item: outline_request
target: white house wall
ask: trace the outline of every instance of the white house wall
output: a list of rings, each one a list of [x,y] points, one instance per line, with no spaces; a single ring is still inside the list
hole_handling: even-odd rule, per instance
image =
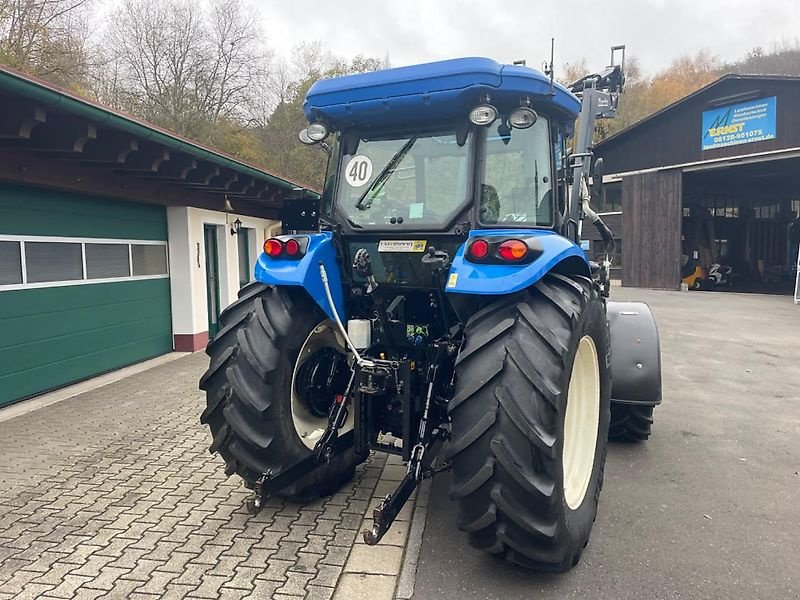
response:
[[[217,234],[220,298],[221,309],[236,300],[239,287],[238,247],[237,237],[230,235],[230,224],[238,218],[244,228],[250,229],[250,262],[254,264],[266,238],[280,226],[279,222],[240,215],[233,213],[226,219],[226,213],[187,207],[167,207],[173,331],[175,349],[179,351],[193,351],[203,348],[208,340],[208,309],[206,285],[204,225],[215,225]]]

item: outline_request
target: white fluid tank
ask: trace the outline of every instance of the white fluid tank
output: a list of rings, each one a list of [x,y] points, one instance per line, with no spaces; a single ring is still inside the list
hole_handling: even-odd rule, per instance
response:
[[[347,325],[348,336],[357,350],[366,350],[371,344],[371,322],[366,319],[349,319]]]

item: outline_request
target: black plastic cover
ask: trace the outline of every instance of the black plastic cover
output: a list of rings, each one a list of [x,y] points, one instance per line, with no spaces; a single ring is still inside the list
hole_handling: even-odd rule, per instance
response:
[[[286,198],[280,212],[280,216],[284,233],[295,232],[316,232],[319,226],[320,198],[303,190],[299,195],[294,195]]]
[[[661,361],[659,334],[654,317],[648,305],[641,302],[607,302],[607,311],[612,349],[612,401],[627,404],[659,405],[662,398]]]

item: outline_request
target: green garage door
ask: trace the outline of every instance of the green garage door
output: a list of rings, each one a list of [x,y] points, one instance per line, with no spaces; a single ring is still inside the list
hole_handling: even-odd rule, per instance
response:
[[[168,274],[166,208],[0,183],[0,405],[30,396],[171,351],[172,347],[169,279]]]

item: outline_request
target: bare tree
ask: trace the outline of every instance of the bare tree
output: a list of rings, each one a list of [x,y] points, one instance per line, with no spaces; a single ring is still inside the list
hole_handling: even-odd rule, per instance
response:
[[[117,84],[113,90],[114,97],[129,110],[179,133],[204,139],[213,138],[215,127],[221,120],[246,122],[250,98],[256,87],[255,83],[265,76],[269,62],[260,28],[240,0],[213,0],[206,12],[197,0],[170,0],[154,3],[150,0],[126,0],[113,15],[113,21],[104,39],[104,46],[114,49],[104,69],[118,74]]]
[[[111,56],[106,66],[117,75],[116,93],[120,102],[133,112],[182,133],[189,133],[189,125],[196,115],[191,114],[196,82],[203,67],[206,41],[201,26],[197,6],[185,0],[167,0],[163,2],[150,2],[146,0],[126,0],[113,15],[113,23],[103,41]]]
[[[800,40],[793,40],[781,40],[773,43],[771,51],[766,51],[760,47],[754,48],[740,61],[730,64],[725,64],[724,71],[747,74],[790,75],[795,76],[800,75]]]
[[[274,91],[278,100],[265,123],[256,133],[260,139],[264,165],[297,181],[320,186],[325,170],[327,155],[317,146],[311,147],[300,144],[297,139],[298,132],[307,124],[303,115],[302,105],[306,94],[315,81],[324,78],[379,70],[388,66],[388,57],[381,59],[365,57],[360,55],[347,60],[335,56],[323,48],[319,42],[301,44],[294,48],[291,64],[282,66],[280,80],[276,79],[272,82],[280,84],[280,88]]]
[[[265,127],[277,106],[287,101],[291,85],[295,81],[292,67],[285,59],[279,58],[270,62],[270,69],[259,74],[251,84],[252,90],[248,104],[248,115],[247,126],[258,129]]]
[[[248,16],[246,7],[238,0],[213,0],[210,13],[209,50],[208,62],[199,82],[202,95],[201,104],[214,121],[224,116],[231,117],[243,117],[242,110],[248,106],[253,88],[265,78],[270,57],[263,42],[263,35],[252,13]]]
[[[0,62],[65,85],[75,86],[86,76],[87,62],[82,26],[83,10],[92,0],[0,0]]]

